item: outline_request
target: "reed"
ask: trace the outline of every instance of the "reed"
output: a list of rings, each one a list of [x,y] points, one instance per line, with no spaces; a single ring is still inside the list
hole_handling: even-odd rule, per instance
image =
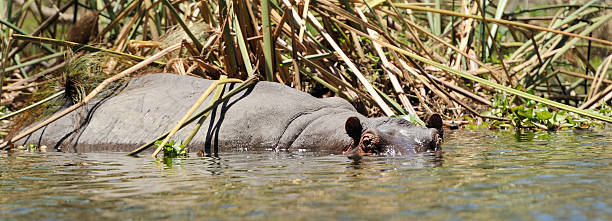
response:
[[[187,121],[213,91],[217,86],[221,84],[232,83],[241,83],[244,81],[237,79],[229,79],[225,80],[214,81],[209,87],[194,104],[169,133],[152,155],[153,158],[155,158],[159,152],[167,143],[170,139],[178,130],[182,128],[183,124]]]

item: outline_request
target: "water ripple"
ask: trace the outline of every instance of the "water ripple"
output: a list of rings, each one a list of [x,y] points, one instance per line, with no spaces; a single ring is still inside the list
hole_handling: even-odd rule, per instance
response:
[[[358,161],[349,160],[346,156],[303,151],[293,152],[226,152],[217,157],[191,157],[163,162],[150,159],[126,157],[120,153],[98,153],[76,154],[50,153],[0,153],[0,220],[44,219],[211,219],[256,219],[301,219],[324,220],[328,219],[407,220],[612,220],[612,165],[612,133],[606,131],[516,132],[510,131],[451,131],[445,135],[444,152],[441,156],[429,155],[386,157],[365,157]]]

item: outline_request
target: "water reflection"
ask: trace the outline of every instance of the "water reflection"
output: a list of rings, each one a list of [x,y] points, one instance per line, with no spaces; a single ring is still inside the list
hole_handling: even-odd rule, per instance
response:
[[[194,152],[189,158],[155,161],[147,157],[139,158],[126,157],[118,153],[63,154],[59,153],[2,153],[0,159],[0,220],[43,219],[144,219],[288,219],[322,219],[461,220],[488,219],[527,220],[591,220],[612,218],[612,201],[609,196],[612,188],[612,132],[603,131],[521,132],[517,134],[512,131],[453,131],[445,135],[444,154],[423,154],[410,156],[350,158],[346,156],[311,152],[221,152],[218,157],[199,157]]]
[[[535,136],[535,131],[526,129],[518,129],[514,134],[515,138],[517,142],[526,142],[533,141],[533,140]]]

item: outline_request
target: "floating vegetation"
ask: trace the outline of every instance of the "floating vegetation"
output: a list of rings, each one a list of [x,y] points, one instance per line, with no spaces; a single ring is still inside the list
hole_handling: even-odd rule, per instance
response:
[[[18,151],[34,153],[39,152],[45,152],[47,151],[47,147],[43,145],[44,146],[39,146],[35,144],[28,144],[24,145],[21,145],[16,147],[15,149]]]
[[[524,101],[525,105],[510,106],[508,100],[503,96],[497,95],[493,101],[493,107],[488,111],[483,113],[484,116],[509,117],[509,120],[505,121],[494,120],[487,123],[490,128],[509,128],[532,129],[553,131],[565,128],[580,129],[587,129],[593,126],[600,125],[601,123],[574,113],[563,110],[556,110],[545,105],[531,100]],[[609,117],[612,116],[612,107],[603,104],[599,111],[589,110],[601,115]]]
[[[185,148],[185,145],[180,142],[176,142],[172,140],[168,142],[162,147],[163,157],[166,158],[188,157],[188,148]],[[161,145],[162,141],[156,141],[153,146],[157,148]]]

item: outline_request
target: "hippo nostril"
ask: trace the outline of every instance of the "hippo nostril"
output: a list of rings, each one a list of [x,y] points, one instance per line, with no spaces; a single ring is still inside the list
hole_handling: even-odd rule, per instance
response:
[[[367,146],[371,144],[371,140],[368,138],[364,138],[363,141],[363,145]]]
[[[439,149],[440,144],[441,140],[440,135],[439,133],[435,133],[432,137],[431,144],[430,142],[429,150],[436,151]]]

